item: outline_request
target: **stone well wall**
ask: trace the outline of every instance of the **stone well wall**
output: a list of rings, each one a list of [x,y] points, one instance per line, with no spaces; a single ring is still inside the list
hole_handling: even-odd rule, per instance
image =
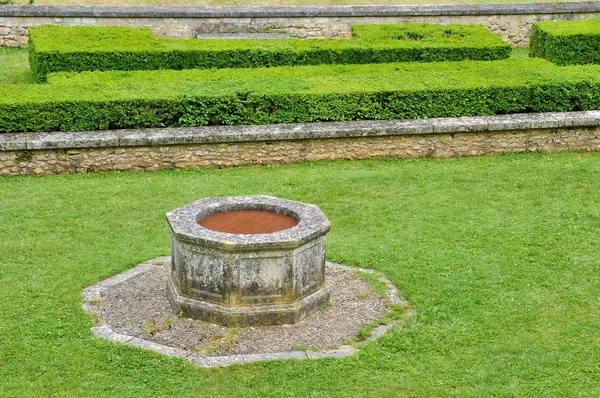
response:
[[[379,157],[399,157],[406,158],[471,156],[485,154],[523,152],[594,151],[600,151],[600,111],[556,113],[395,121],[373,121],[256,126],[216,127],[72,133],[10,134],[0,135],[0,175],[81,173],[114,170],[151,171],[163,169],[279,164],[306,161],[338,159],[361,159]]]
[[[67,26],[84,25],[109,25],[150,27],[158,37],[188,38],[203,33],[254,31],[264,29],[286,30],[293,37],[347,37],[350,33],[350,24],[420,22],[446,24],[454,23],[465,24],[483,24],[508,42],[520,47],[528,47],[530,27],[533,22],[547,20],[600,18],[600,2],[572,2],[567,3],[536,3],[514,4],[402,6],[257,7],[76,7],[54,6],[0,6],[0,46],[26,46],[28,27],[44,24],[54,24]]]

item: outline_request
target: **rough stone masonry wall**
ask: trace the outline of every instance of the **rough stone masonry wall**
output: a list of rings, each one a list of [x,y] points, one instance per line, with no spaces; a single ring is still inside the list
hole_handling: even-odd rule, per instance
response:
[[[464,24],[483,24],[508,42],[520,47],[528,47],[530,29],[532,22],[559,19],[577,19],[600,18],[600,2],[570,2],[566,3],[533,3],[511,4],[403,6],[258,7],[76,7],[54,6],[0,6],[0,46],[26,46],[28,27],[44,24],[54,24],[67,26],[82,25],[109,25],[150,27],[158,37],[188,38],[203,33],[255,31],[265,29],[285,30],[293,37],[349,37],[351,24],[418,22],[445,24],[455,23]]]
[[[438,119],[403,121],[355,122],[268,126],[241,126],[210,128],[170,129],[110,132],[26,134],[0,135],[0,175],[84,173],[95,171],[125,170],[136,171],[151,171],[163,169],[279,164],[307,161],[338,159],[362,159],[380,157],[399,157],[403,158],[472,156],[486,154],[523,152],[600,151],[600,111],[583,112]]]

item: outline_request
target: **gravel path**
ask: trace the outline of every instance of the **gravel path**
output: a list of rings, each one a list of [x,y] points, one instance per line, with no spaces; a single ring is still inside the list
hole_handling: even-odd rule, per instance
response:
[[[330,305],[296,324],[258,327],[230,328],[188,318],[180,317],[171,310],[166,295],[166,283],[169,271],[169,265],[158,265],[148,270],[106,290],[102,305],[104,318],[114,331],[139,338],[209,356],[267,353],[309,349],[318,349],[338,346],[354,336],[359,329],[374,321],[383,317],[389,310],[388,301],[370,290],[368,283],[351,272],[330,265],[326,266],[326,286],[330,289],[331,295]]]

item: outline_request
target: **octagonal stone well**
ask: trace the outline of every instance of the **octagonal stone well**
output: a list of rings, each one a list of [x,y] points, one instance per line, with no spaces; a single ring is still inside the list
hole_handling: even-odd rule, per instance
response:
[[[171,275],[167,283],[167,294],[173,310],[186,316],[230,326],[266,325],[295,323],[328,303],[330,293],[324,286],[325,264],[325,235],[332,228],[326,217],[316,206],[268,196],[241,196],[203,199],[167,213],[167,218],[172,230],[172,254]]]

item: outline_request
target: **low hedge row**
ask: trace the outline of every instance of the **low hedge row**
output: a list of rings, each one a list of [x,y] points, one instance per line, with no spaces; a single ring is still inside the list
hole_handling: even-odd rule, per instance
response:
[[[559,65],[592,64],[596,64],[600,63],[600,19],[587,19],[589,20],[569,21],[552,21],[537,23],[533,24],[532,29],[530,47],[531,56],[543,58]]]
[[[405,24],[401,25],[357,25],[352,28],[353,39],[281,39],[277,40],[229,39],[169,39],[155,38],[149,28],[107,27],[65,27],[46,25],[29,28],[30,65],[35,81],[42,82],[48,73],[64,71],[153,70],[164,69],[245,68],[292,65],[343,64],[356,64],[421,61],[493,60],[507,58],[511,50],[510,46],[482,26],[468,25],[452,25]]]
[[[134,72],[89,72],[51,75],[48,84],[36,85],[0,86],[0,132],[39,131],[71,131],[130,128],[282,123],[376,119],[397,119],[488,115],[521,112],[538,112],[600,109],[600,66],[593,65],[560,67],[542,59],[510,59],[499,61],[473,61],[419,64],[410,63],[355,65],[332,65],[246,69],[230,69]]]

